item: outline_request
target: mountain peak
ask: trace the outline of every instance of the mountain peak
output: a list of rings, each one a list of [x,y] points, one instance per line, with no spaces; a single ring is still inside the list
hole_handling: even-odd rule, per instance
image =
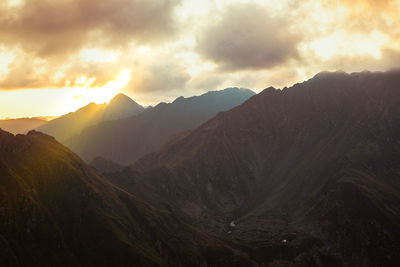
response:
[[[251,91],[250,89],[237,87],[228,87],[230,88],[226,88],[220,91],[230,91],[234,92],[241,91]]]
[[[127,101],[134,102],[136,101],[133,100],[128,96],[122,93],[120,93],[116,95],[111,99],[110,104],[113,102]]]
[[[251,90],[246,88],[233,87],[229,87],[221,90],[211,91],[210,91],[205,94],[231,94],[244,93],[252,95],[256,94]]]
[[[185,97],[181,96],[180,96],[174,100],[173,103],[176,103],[181,101],[185,99]]]
[[[129,117],[138,114],[144,110],[144,107],[137,103],[127,95],[120,93],[119,93],[111,100],[107,106],[104,114],[104,118],[108,120],[112,120],[117,119]]]
[[[314,79],[324,78],[329,77],[333,77],[349,75],[347,73],[341,70],[337,70],[339,71],[322,71],[316,74],[313,78]]]
[[[171,103],[160,103],[153,108],[135,116],[130,116],[129,120],[121,120],[110,123],[101,123],[68,141],[68,145],[89,161],[98,156],[102,156],[120,164],[129,164],[148,153],[155,151],[171,138],[177,134],[197,127],[219,113],[235,107],[243,103],[256,93],[238,88],[234,89],[210,92],[197,96],[188,97],[186,98],[182,96],[177,98]]]
[[[135,106],[135,107],[140,109],[143,108],[142,106],[133,100],[133,99],[126,95],[122,93],[120,93],[113,97],[107,106],[120,105],[126,105]]]

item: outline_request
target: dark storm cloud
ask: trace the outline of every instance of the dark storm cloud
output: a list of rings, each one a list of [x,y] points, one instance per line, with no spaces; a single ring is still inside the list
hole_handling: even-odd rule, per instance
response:
[[[297,56],[297,52],[296,47],[300,38],[290,32],[288,23],[281,17],[272,16],[264,7],[254,4],[238,4],[228,8],[223,14],[221,19],[217,24],[208,26],[198,38],[198,52],[206,58],[218,64],[222,70],[264,69],[276,66],[285,62],[289,59]]]
[[[42,57],[69,52],[82,47],[91,43],[97,45],[101,44],[118,47],[131,40],[143,42],[153,42],[170,36],[175,30],[173,11],[175,7],[179,2],[178,0],[49,0],[27,0],[22,6],[14,7],[9,7],[5,5],[0,5],[0,42],[10,45],[21,45],[26,51],[33,52]]]

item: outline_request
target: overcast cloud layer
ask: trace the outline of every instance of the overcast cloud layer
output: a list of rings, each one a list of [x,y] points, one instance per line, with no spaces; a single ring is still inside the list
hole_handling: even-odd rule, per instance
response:
[[[123,90],[138,100],[153,103],[182,95],[191,95],[230,86],[246,87],[258,90],[272,85],[282,87],[311,77],[320,71],[341,69],[346,71],[381,70],[400,67],[400,0],[354,0],[258,1],[254,0],[240,1],[154,0],[15,0],[0,2],[0,90],[9,90],[53,88],[99,88],[116,79],[122,71],[130,71],[130,80]]]

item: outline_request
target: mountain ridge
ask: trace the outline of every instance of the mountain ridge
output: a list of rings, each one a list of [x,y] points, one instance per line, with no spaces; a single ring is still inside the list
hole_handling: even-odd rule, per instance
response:
[[[0,128],[2,128],[6,130],[15,134],[24,134],[31,130],[41,126],[47,123],[49,121],[44,118],[38,117],[34,117],[32,118],[24,118],[8,119],[0,120]]]
[[[26,135],[16,135],[0,130],[0,197],[0,264],[7,265],[92,266],[128,265],[141,266],[178,266],[203,265],[216,266],[236,264],[240,266],[251,266],[252,262],[219,241],[194,229],[172,213],[166,210],[157,210],[135,196],[113,185],[87,165],[68,149],[57,142],[55,138],[32,130]],[[213,255],[213,251],[221,252],[218,258]]]
[[[57,142],[53,137],[34,131],[24,135],[14,135],[0,130],[0,254],[0,261],[18,264],[31,263],[55,265],[84,265],[195,266],[397,266],[400,261],[400,128],[400,107],[397,102],[400,97],[400,71],[376,73],[323,73],[309,80],[281,90],[270,87],[230,110],[220,112],[196,128],[176,134],[156,152],[148,154],[127,168],[103,159],[93,162],[103,175],[88,166],[74,153]],[[159,107],[164,114],[167,103]]]
[[[230,239],[253,247],[252,251],[262,258],[261,252],[268,254],[268,247],[280,244],[265,244],[260,247],[252,245],[256,242],[263,243],[272,233],[282,231],[281,240],[286,240],[287,233],[294,232],[297,237],[287,245],[298,252],[286,259],[293,264],[304,252],[316,262],[323,251],[327,252],[331,263],[369,266],[380,265],[393,266],[400,261],[395,251],[400,239],[400,176],[400,128],[397,122],[400,118],[400,109],[397,103],[400,98],[400,72],[324,73],[309,80],[281,90],[270,87],[232,110],[219,114],[188,134],[165,146],[162,150],[139,159],[132,167],[132,177],[145,176],[142,182],[165,194],[164,199],[169,199],[178,210],[190,218],[201,229],[219,236],[226,236],[226,225],[235,220]],[[292,246],[309,238],[313,239],[317,255]],[[136,191],[130,184],[125,184],[127,190]],[[117,179],[118,174],[110,175],[110,180]],[[269,256],[260,261],[274,261]],[[118,180],[121,186],[126,182]]]
[[[78,134],[87,127],[92,126],[101,122],[106,121],[129,117],[138,114],[145,109],[127,96],[123,94],[118,94],[111,100],[109,104],[96,104],[92,102],[85,106],[73,112],[63,115],[37,128],[40,131],[55,136],[57,140],[63,142],[72,136]]]
[[[174,135],[180,132],[196,127],[221,111],[227,110],[243,102],[256,93],[248,89],[230,88],[228,89],[206,93],[200,96],[191,97],[187,98],[179,97],[171,103],[161,103],[154,107],[134,117],[118,120],[105,122],[86,129],[80,134],[65,142],[66,145],[81,156],[85,160],[90,161],[94,158],[100,156],[120,164],[130,164],[140,157],[159,148],[165,142]]]

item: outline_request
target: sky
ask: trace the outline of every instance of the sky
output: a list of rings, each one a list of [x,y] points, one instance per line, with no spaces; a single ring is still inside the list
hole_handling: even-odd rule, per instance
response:
[[[125,93],[142,105],[154,105],[162,101],[168,102],[180,96],[190,96],[234,86],[248,88],[258,92],[270,86],[281,88],[309,79],[319,72],[340,70],[351,72],[367,70],[382,71],[400,67],[400,0],[282,0],[278,1],[262,0],[110,0],[0,0],[0,118],[8,118],[61,115],[75,110],[91,102],[100,103],[108,102],[116,93]]]

